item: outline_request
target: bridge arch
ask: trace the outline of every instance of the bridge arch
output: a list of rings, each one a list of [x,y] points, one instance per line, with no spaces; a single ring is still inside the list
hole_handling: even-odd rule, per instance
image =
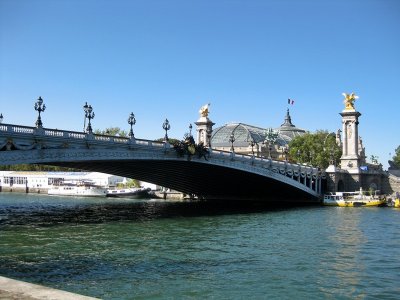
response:
[[[37,163],[76,168],[91,171],[98,171],[128,177],[150,182],[189,194],[194,194],[204,199],[256,200],[272,202],[276,200],[292,202],[318,202],[321,189],[321,177],[318,169],[286,162],[260,158],[221,151],[211,151],[206,157],[190,156],[179,157],[170,144],[132,138],[125,138],[40,128],[36,128],[1,124],[0,129],[0,156],[2,164]]]

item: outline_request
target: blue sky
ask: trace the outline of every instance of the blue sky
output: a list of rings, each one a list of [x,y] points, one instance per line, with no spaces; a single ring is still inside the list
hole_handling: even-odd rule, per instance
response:
[[[4,123],[20,124],[33,126],[37,115],[32,106],[39,96],[43,98],[47,108],[42,117],[44,127],[81,131],[83,127],[83,106],[86,101],[93,106],[96,115],[92,125],[97,130],[116,126],[128,130],[127,118],[132,111],[137,121],[134,130],[136,137],[152,139],[163,137],[162,123],[167,117],[171,124],[170,137],[182,138],[189,125],[197,120],[199,107],[211,102],[210,117],[217,127],[233,121],[264,127],[277,127],[283,122],[288,98],[296,100],[290,108],[293,122],[296,126],[312,131],[319,129],[334,131],[341,127],[340,113],[344,107],[342,92],[354,92],[360,97],[356,103],[357,110],[361,112],[359,131],[365,145],[367,156],[377,155],[386,168],[389,157],[400,143],[399,124],[400,50],[400,1],[394,0],[246,0],[183,1],[139,0],[135,1],[111,0],[0,0],[0,111],[4,116]]]

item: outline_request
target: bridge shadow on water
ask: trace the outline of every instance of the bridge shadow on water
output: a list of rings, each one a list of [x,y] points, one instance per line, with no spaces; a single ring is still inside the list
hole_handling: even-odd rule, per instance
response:
[[[80,224],[99,223],[119,221],[127,221],[140,222],[165,218],[183,218],[237,214],[267,213],[285,210],[296,209],[300,205],[281,205],[266,203],[242,201],[221,201],[217,200],[209,201],[181,201],[183,202],[146,200],[138,201],[126,200],[128,201],[86,203],[73,205],[53,204],[39,204],[32,203],[20,207],[15,205],[4,206],[0,206],[0,227],[12,225],[54,226],[64,224]]]

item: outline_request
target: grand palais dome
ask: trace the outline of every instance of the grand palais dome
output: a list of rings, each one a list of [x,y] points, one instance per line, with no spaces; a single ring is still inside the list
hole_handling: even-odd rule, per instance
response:
[[[211,144],[213,148],[227,148],[231,146],[231,137],[233,134],[234,140],[234,147],[249,147],[249,143],[259,144],[263,143],[268,137],[268,131],[267,129],[241,123],[230,123],[217,128],[213,131],[211,139]],[[297,127],[292,123],[290,114],[288,108],[285,118],[284,123],[279,127],[272,130],[277,136],[274,143],[277,147],[285,147],[294,137],[304,135],[306,131]]]

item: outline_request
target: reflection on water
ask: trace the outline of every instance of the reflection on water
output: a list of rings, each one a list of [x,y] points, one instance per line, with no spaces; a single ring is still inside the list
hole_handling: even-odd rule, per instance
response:
[[[144,201],[48,197],[37,195],[0,194],[0,275],[11,277],[105,299],[173,299],[177,298],[254,299],[396,299],[400,291],[400,211],[388,208],[336,208],[318,207],[296,208],[269,208],[258,205],[245,206],[231,203],[172,203],[161,201]]]
[[[363,289],[362,275],[365,271],[364,262],[360,255],[361,248],[366,241],[366,237],[360,227],[361,219],[364,213],[361,209],[346,210],[339,208],[330,208],[335,211],[328,223],[330,230],[328,237],[332,243],[331,250],[326,254],[329,261],[329,269],[322,268],[320,272],[326,274],[329,281],[321,287],[326,288],[325,292],[340,296],[343,292],[340,287],[347,285],[348,289],[345,294],[354,298],[364,298]]]
[[[154,200],[114,199],[106,198],[64,197],[52,196],[17,194],[8,197],[0,193],[0,225],[20,225],[27,224],[41,226],[45,226],[69,223],[97,223],[128,220],[133,221],[142,221],[162,218],[187,217],[210,215],[222,215],[241,213],[251,213],[267,211],[284,210],[288,207],[273,207],[260,203],[230,202],[193,202]]]

